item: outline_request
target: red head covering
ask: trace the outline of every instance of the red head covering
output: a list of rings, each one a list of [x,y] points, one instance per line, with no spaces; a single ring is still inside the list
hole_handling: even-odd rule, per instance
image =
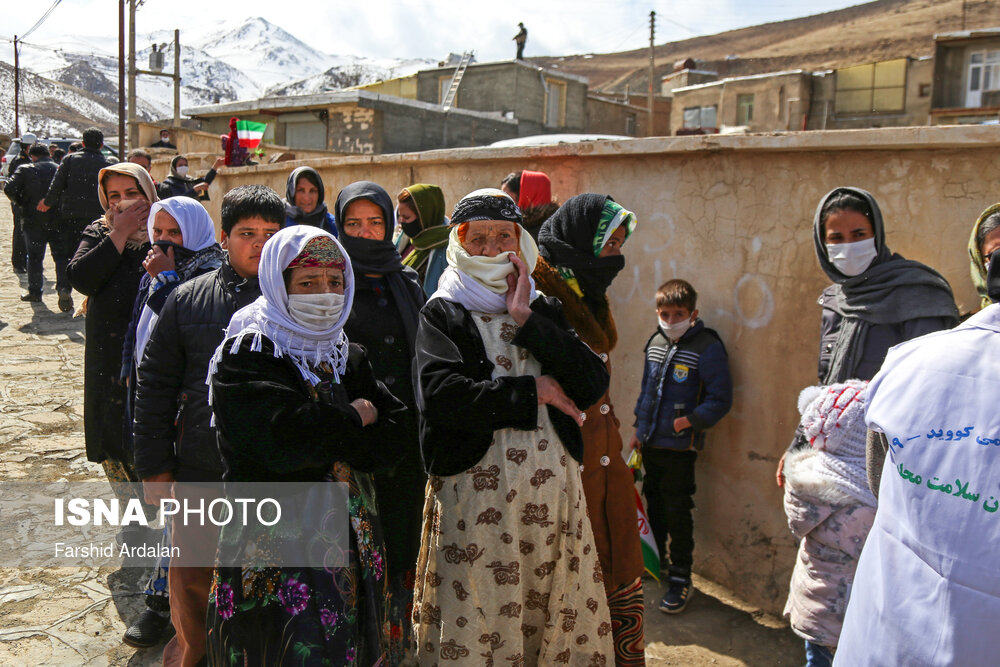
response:
[[[524,170],[521,177],[518,204],[519,208],[523,210],[530,207],[548,204],[551,200],[551,182],[548,176],[544,173]]]

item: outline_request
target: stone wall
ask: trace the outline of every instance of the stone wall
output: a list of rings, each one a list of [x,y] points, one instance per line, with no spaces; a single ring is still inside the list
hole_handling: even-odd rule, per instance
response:
[[[609,291],[621,339],[613,355],[612,391],[626,442],[631,435],[632,411],[641,379],[643,345],[655,326],[653,295],[660,282],[676,276],[690,280],[698,291],[700,316],[726,341],[734,380],[735,402],[732,412],[710,432],[698,464],[695,569],[756,604],[778,611],[784,603],[795,547],[783,514],[781,493],[774,483],[775,467],[797,424],[796,398],[800,389],[815,382],[820,312],[816,299],[827,281],[817,265],[811,233],[812,216],[819,199],[836,185],[858,185],[873,192],[885,212],[888,245],[895,251],[934,266],[951,282],[963,311],[977,303],[970,283],[966,245],[976,215],[995,200],[1000,167],[995,158],[1000,142],[1000,127],[926,127],[768,135],[655,138],[514,149],[479,148],[396,155],[348,157],[311,162],[322,174],[331,203],[337,190],[353,180],[369,179],[383,184],[391,194],[413,182],[441,183],[449,206],[474,188],[497,185],[506,173],[521,169],[543,170],[552,177],[554,195],[561,201],[578,192],[607,192],[638,215],[638,231],[625,247],[628,265]],[[242,183],[265,183],[281,191],[293,163],[223,171],[212,187],[210,209],[217,221],[223,191]]]

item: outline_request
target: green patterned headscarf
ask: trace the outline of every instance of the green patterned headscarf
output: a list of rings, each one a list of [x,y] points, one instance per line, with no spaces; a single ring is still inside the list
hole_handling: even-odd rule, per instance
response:
[[[593,241],[593,253],[595,257],[599,256],[601,251],[618,227],[624,225],[626,232],[626,240],[634,231],[636,224],[636,218],[633,213],[625,209],[617,203],[609,198],[604,204]]]

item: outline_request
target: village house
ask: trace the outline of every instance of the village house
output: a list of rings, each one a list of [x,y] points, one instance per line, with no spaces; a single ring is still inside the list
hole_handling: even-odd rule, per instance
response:
[[[933,93],[931,109],[931,123],[936,125],[981,123],[985,121],[996,121],[1000,116],[1000,28],[985,29],[946,33],[935,35],[935,49],[933,75]]]

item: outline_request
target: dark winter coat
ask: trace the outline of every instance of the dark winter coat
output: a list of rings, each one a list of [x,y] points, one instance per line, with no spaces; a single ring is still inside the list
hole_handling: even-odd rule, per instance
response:
[[[251,351],[251,337],[247,337],[235,355],[225,349],[212,380],[214,406],[219,434],[219,445],[226,468],[226,480],[248,482],[301,482],[322,480],[335,462],[342,461],[361,471],[373,471],[391,463],[396,455],[396,445],[406,408],[375,378],[364,348],[352,343],[349,347],[347,368],[339,384],[332,383],[329,404],[307,383],[289,359],[273,357],[273,342],[263,336],[261,351]],[[348,403],[358,398],[369,399],[377,409],[379,419],[371,426],[363,426],[359,415]]]
[[[100,462],[106,458],[127,460],[123,447],[123,421],[125,388],[119,380],[123,342],[140,280],[144,272],[142,262],[149,248],[147,243],[136,249],[127,247],[120,254],[99,219],[85,228],[79,245],[67,268],[68,277],[74,289],[88,297],[85,329],[86,335],[84,379],[84,421],[87,456],[89,461]]]
[[[58,219],[53,211],[43,213],[36,208],[39,202],[43,201],[58,167],[52,159],[46,156],[41,158],[35,163],[23,164],[13,171],[3,190],[12,202],[21,208],[21,224],[23,228],[34,228],[53,232],[58,225]]]
[[[173,291],[164,304],[139,366],[135,403],[134,442],[136,471],[142,479],[171,470],[178,481],[216,481],[222,478],[223,467],[217,446],[215,429],[211,425],[211,409],[208,404],[206,378],[209,364],[235,311],[249,304],[261,295],[257,278],[241,278],[227,261],[219,269],[185,282]]]
[[[951,315],[939,317],[921,317],[893,323],[875,324],[870,325],[864,338],[863,346],[858,363],[849,379],[871,380],[881,367],[889,348],[916,337],[955,326],[956,320]],[[844,317],[832,307],[838,286],[833,285],[826,288],[818,301],[822,308],[821,331],[818,371],[818,376],[821,382],[826,377],[836,342],[839,336]]]
[[[98,177],[100,170],[109,164],[100,150],[93,148],[85,148],[80,151],[66,155],[60,164],[45,198],[46,205],[54,208],[58,206],[59,216],[64,219],[93,219],[103,216],[104,212],[98,196]]]
[[[414,392],[411,369],[413,356],[402,314],[396,303],[397,295],[390,291],[388,281],[357,276],[357,282],[350,316],[344,329],[350,341],[373,351],[370,361],[376,377],[409,409],[400,416],[401,428],[395,441],[393,465],[372,475],[382,523],[391,573],[402,572],[414,568],[419,547],[424,496],[427,478],[421,464]],[[406,298],[422,304],[425,298],[415,270],[404,268]]]
[[[587,417],[581,429],[584,446],[582,479],[596,546],[604,575],[605,588],[610,593],[642,576],[644,570],[637,527],[633,475],[623,459],[619,420],[615,414],[609,393],[605,392],[600,401],[586,410]],[[540,256],[532,275],[539,291],[562,302],[565,316],[580,338],[598,355],[610,372],[609,352],[617,345],[617,331],[606,296],[601,307],[595,312],[569,286],[552,265]]]
[[[718,335],[699,319],[675,344],[658,329],[647,342],[641,392],[636,405],[636,436],[644,446],[683,451],[703,448],[705,435],[704,431],[715,424],[730,410],[732,403],[732,384],[726,351]],[[686,416],[693,426],[678,433],[674,431],[673,421],[680,416]]]
[[[480,461],[492,443],[494,431],[506,428],[534,430],[538,423],[538,403],[535,376],[492,378],[494,365],[487,357],[483,341],[469,311],[456,303],[437,298],[429,301],[420,313],[414,375],[420,427],[421,450],[425,469],[434,475],[454,475],[466,470]],[[597,402],[608,389],[609,375],[604,363],[570,328],[558,299],[540,296],[531,305],[532,314],[512,340],[513,344],[524,348],[539,360],[542,373],[553,377],[579,408],[585,409]],[[569,416],[546,405],[552,423],[568,453],[577,461],[583,462],[583,441],[579,427]]]

